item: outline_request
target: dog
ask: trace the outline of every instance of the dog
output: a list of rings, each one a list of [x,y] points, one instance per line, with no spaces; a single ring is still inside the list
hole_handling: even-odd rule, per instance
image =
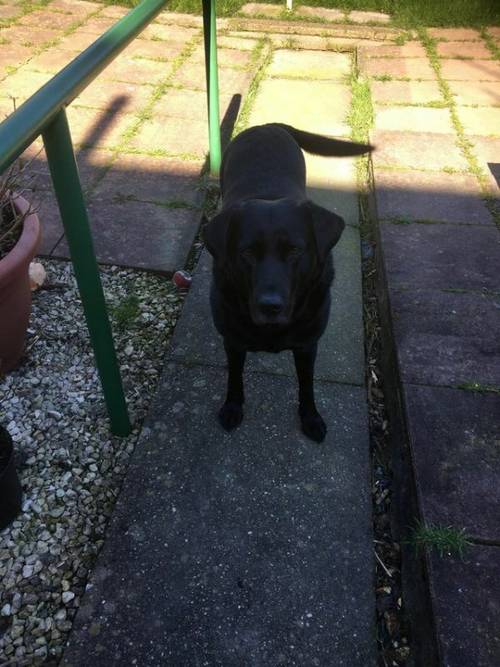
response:
[[[246,129],[233,139],[224,153],[220,176],[222,203],[220,212],[209,222],[204,220],[203,236],[205,244],[214,260],[210,298],[214,326],[222,336],[228,364],[227,395],[218,415],[223,429],[232,430],[242,422],[244,400],[243,371],[247,351],[293,352],[299,388],[299,414],[303,433],[316,442],[323,441],[328,429],[316,407],[313,382],[317,343],[326,328],[330,307],[330,289],[334,276],[331,251],[341,236],[345,223],[341,217],[307,199],[305,162],[302,150],[322,156],[352,156],[372,151],[372,146],[327,137],[303,131],[281,123],[271,123]]]

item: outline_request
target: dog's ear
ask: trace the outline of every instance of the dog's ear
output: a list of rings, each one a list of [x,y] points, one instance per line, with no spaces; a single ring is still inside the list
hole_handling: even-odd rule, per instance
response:
[[[202,234],[204,242],[209,252],[219,263],[225,260],[227,244],[228,226],[233,213],[231,209],[220,211],[209,223],[204,215],[202,219],[202,224],[205,223]]]
[[[307,205],[312,223],[318,254],[323,262],[326,258],[328,253],[338,242],[345,227],[345,223],[343,218],[311,201],[307,201]]]

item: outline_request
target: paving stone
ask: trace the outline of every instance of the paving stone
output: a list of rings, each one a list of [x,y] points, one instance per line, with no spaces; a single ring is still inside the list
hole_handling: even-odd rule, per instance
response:
[[[18,44],[0,44],[0,65],[6,67],[18,67],[32,55],[32,49],[29,47],[25,47]]]
[[[119,155],[94,192],[92,198],[110,200],[131,197],[142,200],[161,202],[183,201],[196,205],[201,204],[202,193],[199,182],[199,176],[203,165],[201,161],[197,163],[176,160],[169,158],[125,154]]]
[[[56,74],[74,59],[78,55],[73,51],[60,49],[59,47],[53,47],[34,57],[25,65],[23,71],[37,71],[48,72],[52,74]]]
[[[308,196],[314,201],[341,216],[348,225],[359,225],[359,207],[357,187],[356,164],[356,158],[346,158],[324,157],[304,153],[306,164],[308,189]]]
[[[153,23],[146,27],[137,37],[141,39],[156,40],[163,40],[168,43],[180,43],[185,44],[197,37],[200,38],[200,30],[197,28],[186,27],[177,25],[166,25],[158,23]]]
[[[441,94],[437,81],[372,81],[370,86],[371,88],[372,98],[375,103],[400,103],[425,104],[431,102],[441,101]]]
[[[406,78],[424,80],[436,80],[436,74],[427,60],[423,58],[407,58],[403,59],[387,58],[372,58],[366,60],[364,64],[364,71],[371,76],[385,77],[389,76],[398,79],[402,79]]]
[[[271,122],[285,122],[299,128],[322,134],[338,136],[350,136],[350,127],[345,120],[350,110],[351,93],[348,86],[331,82],[319,81],[282,80],[275,79],[262,81],[252,109],[250,123],[256,125]]]
[[[96,38],[103,34],[117,23],[117,19],[111,17],[99,16],[94,16],[86,21],[80,28],[81,32],[90,33],[94,34]]]
[[[336,9],[320,7],[298,6],[295,10],[295,14],[299,17],[304,16],[322,19],[327,21],[338,22],[346,21],[346,12],[340,9]]]
[[[251,52],[248,50],[241,51],[234,48],[230,49],[222,47],[218,39],[217,62],[219,67],[247,67],[251,61]],[[188,60],[189,63],[205,63],[205,54],[204,47],[200,45],[198,48],[196,48]]]
[[[344,232],[334,251],[336,277],[332,290],[332,307],[328,328],[319,343],[315,374],[318,379],[361,385],[364,381],[364,359],[361,311],[361,280],[359,258],[359,232],[350,226]],[[211,259],[205,251],[191,288],[183,320],[178,323],[172,345],[172,358],[189,364],[206,363],[225,366],[226,360],[221,338],[213,326],[209,302],[209,294],[211,270]],[[283,352],[279,354],[263,353],[249,353],[247,367],[249,372],[260,371],[287,375],[295,379],[294,361],[291,352]]]
[[[107,538],[80,610],[62,665],[129,663],[156,665],[234,664],[375,666],[371,507],[364,389],[317,383],[318,402],[329,423],[327,441],[320,447],[306,440],[298,431],[294,394],[289,379],[249,373],[245,420],[231,435],[221,431],[215,416],[224,392],[225,370],[169,364],[160,386],[160,394],[133,455]]]
[[[406,385],[404,389],[406,400],[411,447],[423,521],[428,525],[452,526],[458,529],[465,529],[466,534],[484,539],[499,540],[498,507],[500,500],[500,486],[496,483],[500,461],[500,423],[497,416],[500,412],[500,395],[455,389]]]
[[[69,35],[65,36],[58,42],[58,46],[62,49],[79,53],[87,48],[95,42],[99,38],[93,32],[86,32],[80,28]]]
[[[59,29],[63,31],[69,28],[76,20],[73,15],[56,12],[51,12],[45,9],[31,12],[22,17],[16,25],[30,26],[31,27],[40,28]]]
[[[31,26],[15,25],[2,30],[2,38],[6,39],[12,42],[18,43],[23,46],[34,47],[39,47],[59,37],[64,33],[61,30],[45,28],[38,28]]]
[[[447,41],[477,41],[481,39],[480,34],[477,29],[469,28],[429,28],[427,32],[436,39]]]
[[[492,59],[492,53],[483,42],[468,42],[458,41],[456,42],[438,42],[436,46],[438,54],[443,58],[457,58]]]
[[[500,63],[495,61],[479,60],[463,60],[443,59],[441,62],[441,73],[444,79],[450,80],[473,81],[500,81]]]
[[[422,288],[464,290],[488,290],[500,292],[500,278],[498,270],[500,263],[500,239],[495,225],[485,226],[437,224],[402,224],[380,223],[380,229],[385,267],[390,288]]]
[[[475,178],[468,175],[409,171],[401,172],[390,170],[377,169],[375,175],[378,216],[380,220],[397,219],[408,220],[430,220],[455,223],[480,224],[492,224],[492,219],[481,198],[481,192]]]
[[[237,36],[230,34],[226,34],[222,35],[217,35],[217,43],[218,47],[224,48],[228,48],[241,51],[252,51],[256,46],[256,39],[249,37]]]
[[[278,4],[246,3],[239,9],[239,13],[244,15],[255,16],[261,15],[271,17],[277,17],[281,15],[285,9],[286,9],[284,5]]]
[[[390,15],[378,12],[358,11],[350,11],[347,16],[349,21],[357,23],[367,23],[371,22],[382,23],[389,23],[391,19]]]
[[[99,7],[91,5],[94,3],[88,3],[88,7],[86,3],[75,2],[72,0],[52,0],[49,6],[50,11],[60,12],[70,14],[74,17],[78,17],[80,20],[94,11]]]
[[[95,199],[88,205],[88,210],[96,255],[98,262],[163,272],[169,274],[184,266],[200,222],[200,211],[178,208],[173,209],[148,203],[129,201],[125,203],[116,203]],[[70,255],[66,242],[62,241],[56,248],[53,255],[57,257],[66,258]]]
[[[112,80],[126,82],[132,84],[145,84],[158,85],[159,82],[166,79],[171,70],[171,65],[167,63],[154,61],[143,59],[135,59],[126,55],[121,55],[103,71],[100,76],[100,81]]]
[[[500,193],[500,138],[473,136],[468,137],[473,146],[473,152],[478,157],[480,165],[483,169],[490,177],[492,190],[498,197]]]
[[[378,168],[387,166],[419,169],[438,170],[449,168],[468,170],[468,164],[455,142],[454,135],[420,132],[396,132],[381,130],[371,132],[370,141],[377,147],[372,156],[373,164]]]
[[[140,85],[123,82],[114,82],[106,81],[98,77],[75,99],[75,103],[84,106],[99,109],[106,109],[119,106],[122,113],[136,113],[147,104],[151,97],[153,92],[153,87],[148,85]]]
[[[498,26],[487,26],[487,29],[489,33],[492,37],[498,41],[500,40],[500,27]]]
[[[38,73],[28,71],[26,65],[23,65],[17,72],[8,77],[2,84],[2,88],[0,95],[15,99],[17,108],[23,102],[36,92],[52,78],[52,74],[48,73]]]
[[[207,104],[207,98],[206,91],[173,88],[169,88],[156,104],[153,111],[153,117],[155,121],[167,120],[172,117],[177,118],[192,119],[208,123]],[[219,109],[220,117],[223,118],[230,105],[233,96],[225,94],[219,96]]]
[[[273,59],[266,72],[267,76],[278,77],[292,77],[322,80],[344,80],[350,73],[352,61],[350,55],[330,52],[278,50],[273,53]]]
[[[459,107],[457,110],[458,117],[464,128],[466,134],[470,134],[486,136],[500,136],[500,108],[487,108],[489,107],[477,108]]]
[[[156,41],[135,39],[123,52],[123,55],[137,58],[169,63],[179,56],[182,50],[182,44],[167,44],[163,41]]]
[[[390,290],[390,298],[393,327],[401,376],[404,383],[448,386],[456,386],[464,383],[475,382],[485,385],[500,387],[500,342],[497,334],[500,329],[500,295],[438,291],[434,290],[395,290]]]
[[[400,46],[381,43],[373,47],[361,47],[364,55],[370,58],[408,58],[412,57],[427,58],[426,52],[423,46],[417,41],[410,41]]]
[[[117,6],[115,5],[111,6],[107,5],[102,8],[101,15],[111,17],[116,19],[120,19],[131,11],[130,8]]]
[[[0,6],[0,20],[4,20],[7,21],[12,19],[16,17],[23,12],[21,6]]]
[[[72,105],[66,110],[72,138],[75,145],[96,146],[103,148],[110,148],[120,144],[123,133],[133,124],[135,119],[132,114],[123,113],[122,109],[127,103],[122,101],[116,97],[107,109],[89,109],[80,107],[76,105]]]
[[[463,85],[463,82],[449,81],[448,84],[455,99],[456,104],[461,105],[488,105],[486,106],[500,105],[500,82],[468,82],[466,86]]]
[[[439,134],[454,134],[449,109],[409,107],[398,106],[396,107],[381,107],[377,109],[375,120],[375,129],[380,130],[413,132],[425,132]]]
[[[219,68],[219,91],[221,95],[240,93],[246,92],[248,86],[253,76],[252,72],[234,69],[225,67],[227,68]],[[194,89],[206,90],[206,76],[204,64],[191,64],[186,62],[177,72],[171,81],[175,85],[179,85]]]
[[[490,667],[500,663],[500,645],[498,635],[498,629],[500,622],[499,592],[500,562],[500,548],[496,546],[481,546],[475,545],[468,548],[463,560],[458,557],[449,557],[441,558],[433,554],[430,558],[430,569],[433,582],[432,590],[433,604],[443,664],[452,667],[471,664],[477,667]]]
[[[193,119],[187,119],[172,117],[167,121],[154,119],[143,123],[135,135],[127,143],[127,147],[144,152],[154,152],[160,150],[164,151],[170,156],[189,156],[189,159],[197,159],[204,158],[208,150],[208,132],[207,123]]]
[[[56,199],[53,191],[40,191],[35,192],[30,201],[35,208],[41,224],[41,241],[37,254],[40,256],[49,256],[54,248],[58,243],[64,233],[64,229],[62,223]]]

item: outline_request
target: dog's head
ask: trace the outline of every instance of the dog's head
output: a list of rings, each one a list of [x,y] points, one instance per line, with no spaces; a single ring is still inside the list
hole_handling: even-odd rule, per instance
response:
[[[224,210],[213,218],[204,228],[204,240],[219,269],[231,283],[241,299],[247,303],[253,323],[262,326],[285,326],[290,323],[296,303],[311,287],[316,277],[320,275],[330,251],[338,241],[345,226],[342,218],[310,201],[298,202],[287,199],[269,201],[254,199]]]

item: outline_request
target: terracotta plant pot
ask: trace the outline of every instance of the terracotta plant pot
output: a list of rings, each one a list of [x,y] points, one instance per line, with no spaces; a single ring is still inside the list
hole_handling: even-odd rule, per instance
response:
[[[23,352],[31,307],[31,293],[29,279],[29,265],[36,253],[40,239],[40,224],[36,213],[29,213],[24,221],[22,234],[14,247],[0,262],[0,374],[15,368]],[[29,209],[29,203],[19,195],[13,194],[13,203],[18,212],[23,216]]]
[[[13,447],[12,440],[7,430],[0,426],[0,531],[4,528],[18,515],[21,510],[22,504],[22,492],[21,485],[16,470],[14,462]]]

